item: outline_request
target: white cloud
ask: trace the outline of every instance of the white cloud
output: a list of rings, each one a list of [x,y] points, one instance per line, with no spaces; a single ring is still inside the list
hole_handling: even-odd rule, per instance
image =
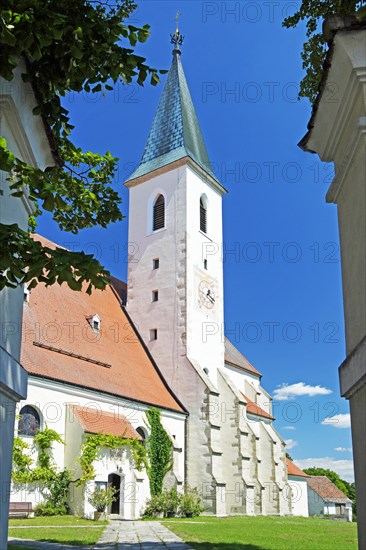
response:
[[[352,448],[340,447],[336,447],[334,450],[338,452],[352,452]]]
[[[297,446],[298,444],[298,442],[292,439],[288,439],[286,440],[285,441],[286,447],[287,449],[291,449]]]
[[[295,397],[306,396],[312,397],[319,395],[328,395],[332,393],[332,390],[319,385],[315,386],[308,385],[303,382],[299,382],[291,385],[285,384],[280,385],[275,389],[273,394],[273,398],[281,401],[285,400],[294,399]]]
[[[282,429],[285,430],[291,430],[293,431],[297,429],[293,426],[283,426]]]
[[[339,474],[341,478],[347,480],[345,481],[353,482],[354,478],[353,461],[349,459],[337,459],[333,457],[319,457],[315,458],[296,459],[294,460],[296,465],[303,469],[314,467],[317,467],[332,470]]]
[[[322,425],[330,425],[336,428],[342,429],[349,428],[351,427],[350,416],[349,412],[345,414],[338,414],[331,417],[327,417],[322,421]]]

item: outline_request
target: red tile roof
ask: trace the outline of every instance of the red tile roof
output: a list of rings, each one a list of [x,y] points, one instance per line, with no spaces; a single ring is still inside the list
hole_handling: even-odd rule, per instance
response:
[[[128,420],[123,416],[117,413],[111,413],[91,408],[73,405],[69,406],[80,423],[85,432],[95,434],[100,433],[108,435],[121,436],[131,439],[141,439],[141,437]]]
[[[262,376],[260,372],[255,368],[229,340],[225,336],[225,362],[230,364],[238,368],[260,377]]]
[[[334,501],[345,500],[351,502],[349,498],[330,480],[325,476],[310,476],[307,478],[307,482],[311,489],[315,492],[324,500]]]
[[[263,409],[249,398],[243,393],[241,391],[241,393],[247,402],[247,408],[246,406],[247,413],[257,416],[262,417],[273,420],[275,420],[275,418]]]
[[[286,466],[287,464],[288,475],[306,477],[310,477],[298,467],[294,464],[294,462],[286,457]]]
[[[65,284],[61,285],[55,284],[46,288],[41,282],[31,291],[29,305],[24,306],[21,360],[22,364],[30,374],[72,384],[106,393],[176,411],[183,412],[183,407],[171,391],[143,344],[126,311],[121,307],[119,298],[110,286],[105,291],[93,290],[91,297],[84,291],[73,291]],[[97,313],[101,320],[100,333],[93,331],[86,317]],[[57,246],[36,235],[36,238],[49,246]]]

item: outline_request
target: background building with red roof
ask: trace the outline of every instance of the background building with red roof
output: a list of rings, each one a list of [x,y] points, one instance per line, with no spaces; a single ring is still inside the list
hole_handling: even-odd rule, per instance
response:
[[[308,491],[309,513],[310,516],[337,516],[342,517],[348,521],[352,521],[352,502],[327,476],[308,476],[307,479]]]

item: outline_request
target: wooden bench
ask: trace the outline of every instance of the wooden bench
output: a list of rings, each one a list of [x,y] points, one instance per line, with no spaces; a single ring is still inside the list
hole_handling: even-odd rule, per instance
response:
[[[24,502],[10,502],[9,509],[9,516],[24,517],[29,517],[30,514],[32,514],[32,503]]]

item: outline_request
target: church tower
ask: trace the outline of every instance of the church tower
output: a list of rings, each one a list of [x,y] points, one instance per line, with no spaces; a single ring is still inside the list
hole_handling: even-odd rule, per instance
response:
[[[129,218],[129,245],[134,250],[129,259],[128,284],[128,310],[140,333],[168,383],[189,411],[186,468],[188,484],[201,488],[205,498],[205,503],[213,513],[225,513],[225,506],[219,492],[226,485],[222,480],[219,412],[218,371],[224,367],[225,346],[223,334],[224,312],[223,298],[222,229],[222,197],[226,192],[213,173],[181,61],[182,37],[177,29],[171,40],[174,46],[172,63],[139,166],[126,182],[130,195]]]

